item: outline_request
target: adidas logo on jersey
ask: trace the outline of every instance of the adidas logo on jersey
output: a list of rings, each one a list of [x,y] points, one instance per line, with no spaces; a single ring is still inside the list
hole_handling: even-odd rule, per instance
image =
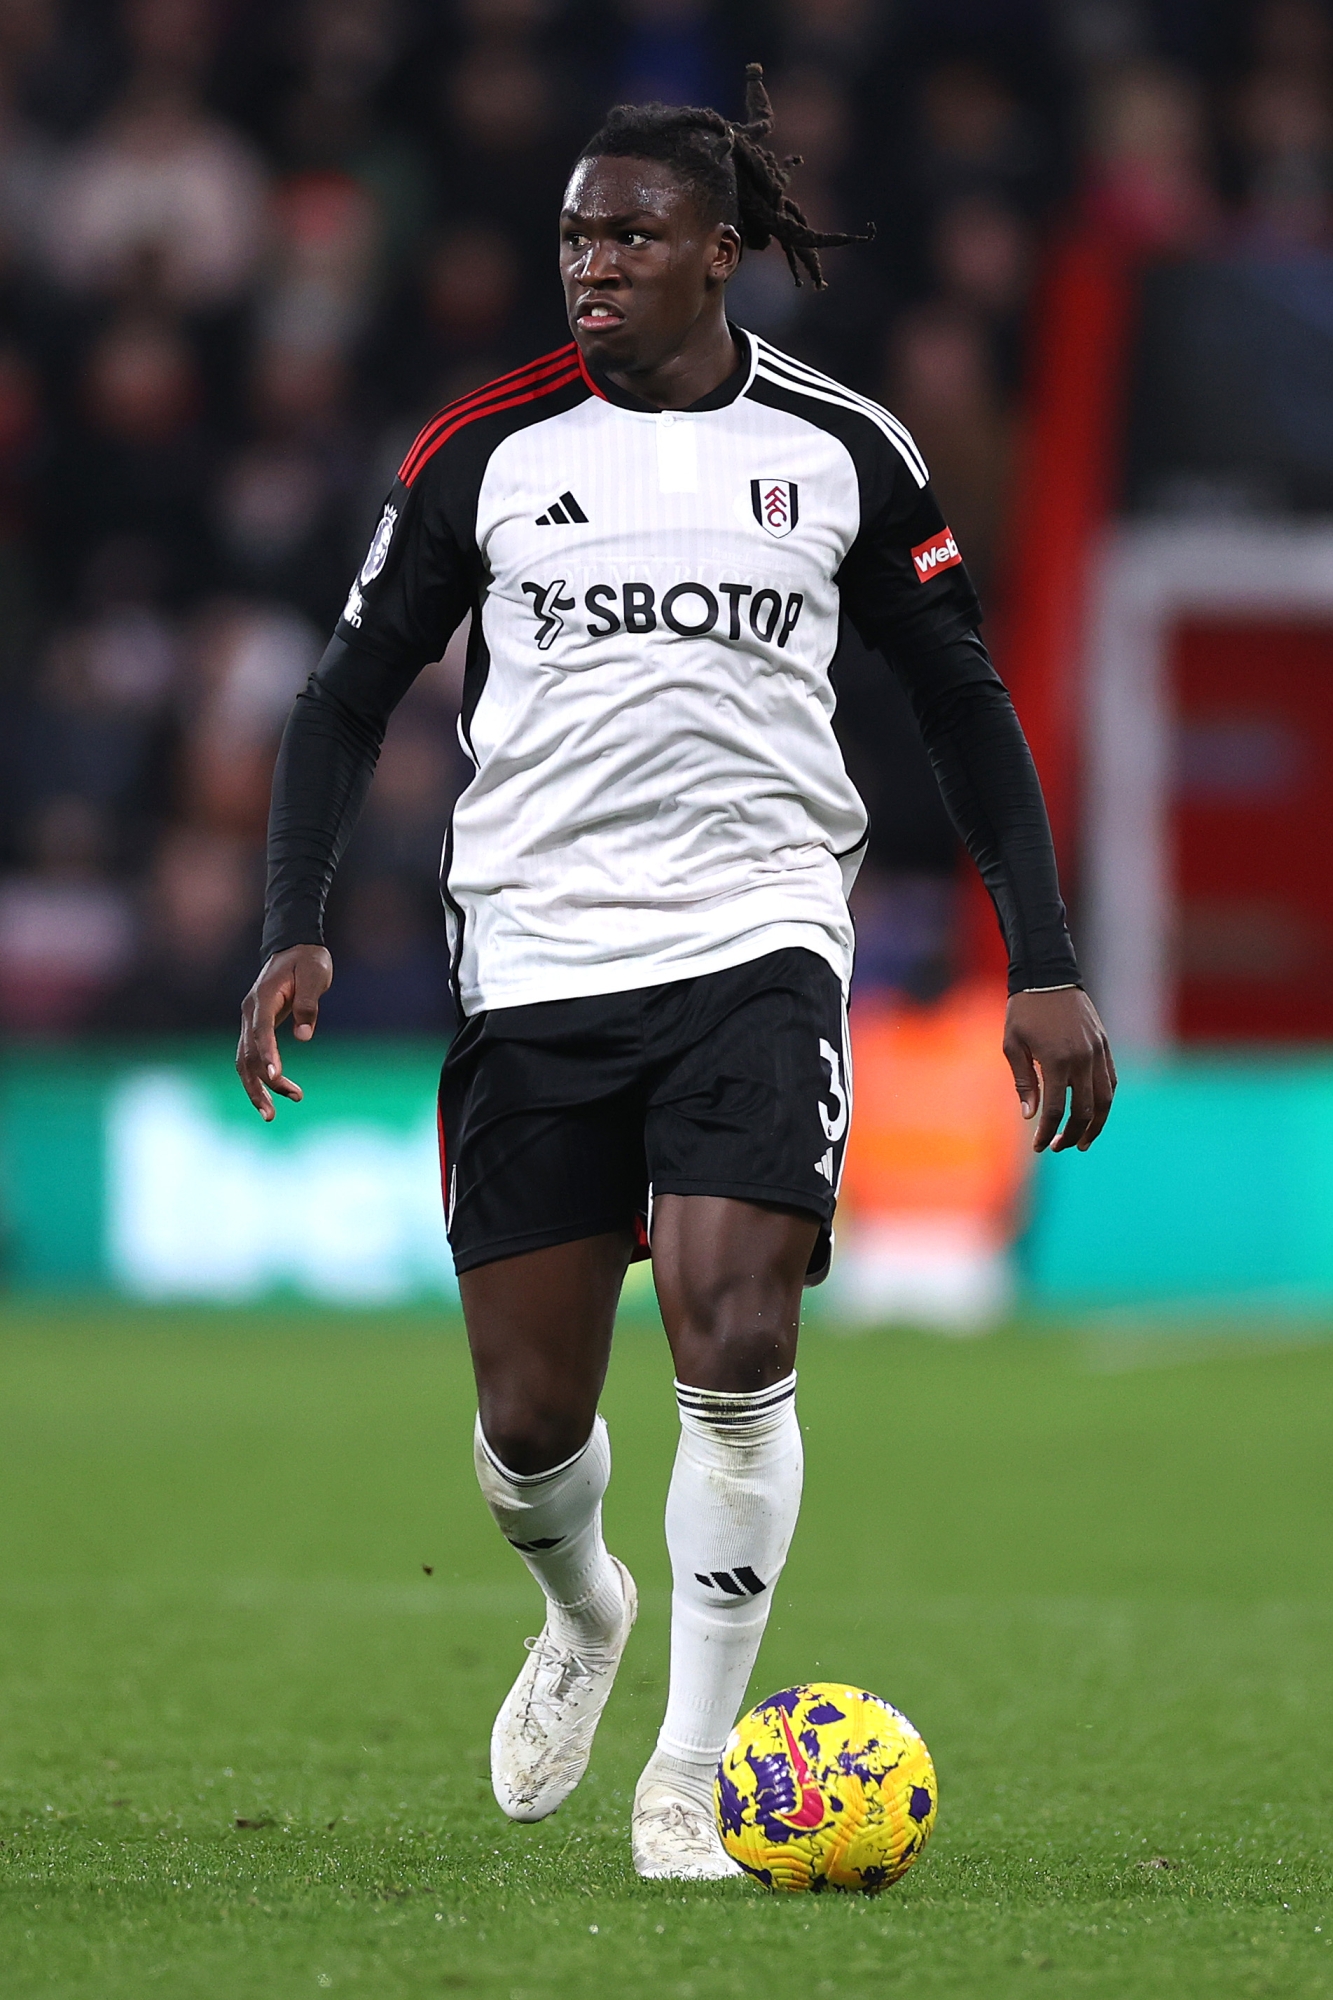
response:
[[[553,525],[586,524],[588,518],[572,493],[566,490],[560,496],[558,501],[552,504],[546,512],[536,517],[535,525]]]
[[[912,548],[911,553],[918,581],[923,583],[940,570],[961,564],[962,558],[957,544],[950,530],[946,526],[938,535]]]
[[[737,1566],[732,1572],[715,1571],[710,1574],[699,1572],[695,1573],[697,1581],[711,1588],[715,1587],[731,1597],[740,1597],[747,1594],[753,1596],[761,1594],[767,1587],[750,1566]]]

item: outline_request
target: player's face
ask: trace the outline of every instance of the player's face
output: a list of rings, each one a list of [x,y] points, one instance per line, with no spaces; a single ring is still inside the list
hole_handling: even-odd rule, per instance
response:
[[[649,370],[659,366],[682,347],[703,315],[711,313],[738,261],[740,245],[734,228],[702,219],[693,196],[663,162],[613,157],[580,161],[567,188],[560,229],[560,258],[570,327],[586,356],[612,370]]]

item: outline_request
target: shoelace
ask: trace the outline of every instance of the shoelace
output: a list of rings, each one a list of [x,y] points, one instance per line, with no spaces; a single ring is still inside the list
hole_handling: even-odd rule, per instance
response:
[[[640,1816],[640,1824],[665,1833],[681,1835],[693,1843],[707,1846],[711,1851],[713,1831],[712,1823],[702,1808],[693,1808],[674,1800],[665,1805],[646,1809]]]
[[[556,1645],[544,1633],[524,1639],[525,1648],[536,1656],[538,1664],[524,1714],[524,1723],[531,1719],[534,1707],[539,1703],[556,1704],[576,1689],[578,1682],[590,1683],[593,1677],[591,1667],[570,1650]],[[551,1678],[546,1686],[541,1685],[543,1676],[549,1674]]]

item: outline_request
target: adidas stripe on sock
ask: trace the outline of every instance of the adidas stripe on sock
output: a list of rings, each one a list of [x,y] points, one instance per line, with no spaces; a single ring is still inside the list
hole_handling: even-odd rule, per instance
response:
[[[715,1765],[742,1703],[799,1513],[804,1458],[795,1405],[795,1372],[783,1381],[753,1394],[731,1394],[676,1384],[682,1431],[667,1503],[666,1528],[673,1573],[670,1682],[667,1709],[650,1770],[674,1777],[689,1794],[710,1795]]]

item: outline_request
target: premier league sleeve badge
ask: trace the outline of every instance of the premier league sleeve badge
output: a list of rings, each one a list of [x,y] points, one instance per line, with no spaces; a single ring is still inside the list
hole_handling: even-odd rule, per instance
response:
[[[384,567],[399,511],[391,504],[387,504],[373,537],[359,574],[359,582],[362,587],[368,586],[380,573]]]

